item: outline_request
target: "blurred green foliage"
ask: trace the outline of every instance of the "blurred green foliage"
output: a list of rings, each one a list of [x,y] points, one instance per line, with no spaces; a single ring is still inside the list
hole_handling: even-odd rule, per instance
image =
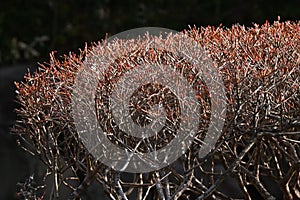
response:
[[[73,1],[69,0],[11,0],[0,2],[0,65],[33,61],[40,61],[47,60],[48,53],[55,50],[62,54],[74,51],[84,47],[85,42],[89,43],[101,40],[106,36],[106,32],[110,36],[119,32],[133,28],[145,26],[155,26],[169,28],[180,31],[186,28],[190,25],[202,26],[211,25],[217,26],[221,23],[226,26],[230,26],[234,23],[249,25],[254,22],[263,24],[265,20],[274,21],[280,15],[282,20],[299,20],[300,16],[300,1],[288,0],[283,1],[279,0],[254,0],[250,1],[238,0],[187,0],[183,1],[167,0],[80,0]]]

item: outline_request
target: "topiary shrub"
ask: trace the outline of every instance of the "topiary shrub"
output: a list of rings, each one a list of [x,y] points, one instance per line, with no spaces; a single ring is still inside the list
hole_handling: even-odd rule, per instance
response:
[[[18,97],[17,100],[20,105],[17,111],[19,118],[13,131],[20,136],[19,142],[24,149],[40,159],[48,169],[46,176],[52,177],[53,188],[52,192],[41,191],[43,198],[64,198],[61,193],[64,187],[69,187],[70,198],[81,198],[93,182],[101,182],[108,197],[112,199],[198,199],[215,198],[219,199],[236,198],[256,199],[260,198],[269,199],[281,198],[290,199],[300,198],[300,147],[300,90],[299,86],[300,64],[300,22],[287,22],[266,23],[261,26],[257,25],[247,28],[236,24],[230,28],[214,27],[191,28],[183,32],[206,50],[221,73],[226,91],[227,114],[222,134],[212,151],[202,158],[198,157],[198,151],[201,146],[203,133],[199,132],[186,152],[173,164],[156,171],[145,173],[128,173],[116,171],[104,165],[90,154],[79,138],[71,113],[72,109],[71,101],[73,85],[77,75],[82,70],[85,59],[105,54],[106,47],[100,43],[84,49],[79,55],[71,54],[60,60],[56,59],[53,52],[50,56],[50,63],[41,65],[37,72],[26,75],[24,82],[16,83]],[[96,107],[99,121],[104,118],[107,130],[115,127],[107,122],[112,119],[102,111],[106,109],[105,93],[112,89],[114,78],[121,75],[125,71],[145,63],[158,63],[172,66],[180,70],[185,77],[189,77],[191,64],[169,51],[158,49],[147,49],[142,45],[129,55],[113,58],[104,82],[99,83],[97,92],[100,103]],[[111,132],[110,141],[119,145],[137,147],[137,141],[116,130]],[[201,114],[203,121],[202,127],[206,130],[206,123],[210,116],[209,94],[205,88],[198,99],[203,107]],[[170,134],[140,146],[138,151],[147,151],[149,144],[169,142],[174,137]],[[133,117],[141,125],[147,123],[147,113],[142,110],[135,110],[139,114],[134,115],[135,108],[131,108]],[[147,88],[156,94],[161,88],[157,84]],[[164,105],[176,107],[176,99]],[[195,87],[204,86],[204,82],[198,81]],[[143,106],[155,104],[156,99],[149,99],[153,102]],[[113,45],[123,44],[117,40]],[[122,52],[122,45],[119,49],[113,46],[118,51]],[[171,114],[177,113],[170,108]],[[136,96],[143,95],[137,91]],[[191,80],[197,80],[194,75]],[[97,66],[96,58],[93,63]],[[137,100],[133,105],[138,105]],[[47,188],[52,188],[48,183]],[[145,98],[151,98],[146,94]]]

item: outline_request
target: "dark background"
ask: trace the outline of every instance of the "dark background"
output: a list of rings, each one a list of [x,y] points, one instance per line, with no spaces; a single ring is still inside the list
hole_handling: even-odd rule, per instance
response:
[[[17,190],[16,185],[18,181],[22,182],[33,173],[38,173],[39,163],[16,146],[16,137],[9,134],[9,129],[14,125],[15,115],[13,110],[17,105],[13,102],[15,97],[13,81],[21,81],[28,68],[34,70],[37,66],[36,62],[48,62],[50,51],[57,51],[57,56],[65,54],[71,51],[78,52],[78,48],[84,48],[85,42],[89,45],[102,39],[106,36],[111,36],[119,32],[138,27],[151,26],[162,27],[180,31],[188,28],[188,25],[205,26],[209,25],[216,26],[222,25],[228,27],[235,23],[250,26],[254,23],[262,24],[267,20],[271,23],[280,16],[282,20],[300,20],[300,0],[254,0],[250,1],[238,0],[208,0],[204,1],[196,0],[175,1],[169,0],[127,0],[79,0],[75,1],[67,0],[10,0],[0,2],[0,179],[0,199],[13,199]]]

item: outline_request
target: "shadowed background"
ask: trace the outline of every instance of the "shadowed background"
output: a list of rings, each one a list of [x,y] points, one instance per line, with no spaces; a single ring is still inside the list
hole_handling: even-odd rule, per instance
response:
[[[13,81],[21,81],[28,68],[34,70],[37,66],[37,62],[48,62],[49,52],[56,51],[58,57],[71,51],[78,52],[78,48],[84,48],[86,41],[87,45],[113,35],[119,32],[138,27],[149,26],[163,27],[179,31],[187,29],[188,25],[205,26],[209,25],[216,26],[222,25],[229,27],[233,24],[237,23],[250,26],[254,23],[262,24],[267,20],[272,23],[280,15],[281,21],[288,20],[300,20],[300,1],[287,0],[283,1],[277,0],[255,0],[251,1],[235,0],[224,1],[220,0],[203,1],[195,0],[180,1],[166,0],[149,0],[141,1],[131,0],[127,1],[121,0],[80,0],[76,1],[64,0],[47,0],[43,1],[27,0],[12,0],[0,2],[0,133],[0,175],[1,179],[0,186],[0,199],[14,199],[17,189],[16,182],[22,182],[34,173],[38,173],[40,164],[17,146],[15,137],[9,134],[9,129],[13,126],[16,116],[12,110],[17,106],[14,102],[15,95]]]

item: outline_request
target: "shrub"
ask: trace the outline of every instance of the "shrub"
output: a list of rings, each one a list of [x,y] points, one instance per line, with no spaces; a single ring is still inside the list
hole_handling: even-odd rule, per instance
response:
[[[227,112],[225,123],[222,133],[213,151],[203,158],[199,158],[197,152],[201,144],[201,133],[196,138],[185,154],[173,164],[154,172],[143,174],[131,174],[114,171],[95,159],[86,149],[80,140],[71,115],[71,101],[72,89],[77,73],[82,69],[84,60],[92,54],[103,55],[102,44],[96,44],[89,49],[85,48],[79,55],[71,54],[58,61],[52,52],[50,59],[50,63],[41,65],[37,72],[33,74],[28,73],[25,78],[25,82],[16,83],[20,107],[17,111],[19,118],[14,129],[15,133],[19,134],[21,146],[33,155],[38,157],[48,168],[47,176],[52,175],[55,192],[49,194],[50,198],[59,198],[62,187],[69,187],[72,191],[71,198],[78,198],[95,181],[102,183],[106,192],[111,199],[140,199],[147,198],[158,199],[235,198],[263,198],[268,199],[281,198],[292,199],[300,198],[300,168],[299,161],[300,151],[299,147],[300,137],[300,90],[299,85],[300,65],[300,22],[275,22],[271,25],[267,22],[261,26],[254,24],[254,27],[245,28],[244,26],[234,25],[230,28],[214,27],[191,28],[182,32],[192,38],[207,51],[220,71],[226,88]],[[121,66],[122,70],[134,67],[131,61],[136,59],[142,62],[156,62],[159,57],[162,61],[173,60],[169,65],[176,66],[192,64],[182,62],[179,57],[165,51],[142,48],[133,53],[114,60],[110,67]],[[115,74],[107,74],[107,81],[102,84],[110,85],[109,78]],[[207,112],[204,108],[204,118],[209,116],[209,103]],[[198,100],[205,104],[207,97],[203,96]],[[123,138],[122,142],[128,144],[131,140]],[[112,137],[111,141],[118,143]]]

